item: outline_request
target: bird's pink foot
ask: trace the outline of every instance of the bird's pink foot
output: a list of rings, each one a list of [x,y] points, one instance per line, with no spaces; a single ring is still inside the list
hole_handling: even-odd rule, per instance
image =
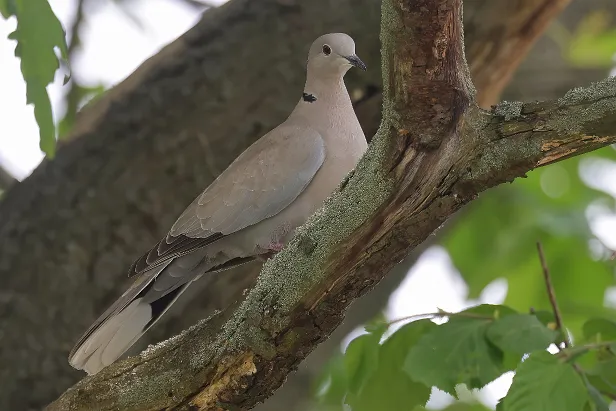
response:
[[[267,248],[269,250],[274,252],[278,252],[281,251],[284,246],[284,244],[280,243],[270,243]]]
[[[261,248],[261,250],[266,251],[258,254],[257,253],[257,258],[262,261],[265,261],[273,256],[280,251],[281,251],[284,246],[284,244],[280,243],[269,243],[266,248]]]

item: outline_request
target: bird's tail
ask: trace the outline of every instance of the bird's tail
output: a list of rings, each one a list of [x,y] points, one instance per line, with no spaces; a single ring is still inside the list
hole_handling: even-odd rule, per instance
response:
[[[146,272],[96,321],[77,343],[69,355],[69,362],[75,368],[84,370],[89,374],[94,374],[115,361],[143,335],[169,308],[192,282],[178,282],[163,290],[158,289],[156,279],[165,269],[168,263],[150,272]]]

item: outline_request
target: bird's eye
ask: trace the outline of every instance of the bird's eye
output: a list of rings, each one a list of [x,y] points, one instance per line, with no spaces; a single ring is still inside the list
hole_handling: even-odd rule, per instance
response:
[[[330,55],[332,51],[330,46],[326,44],[322,47],[323,52],[326,56]]]

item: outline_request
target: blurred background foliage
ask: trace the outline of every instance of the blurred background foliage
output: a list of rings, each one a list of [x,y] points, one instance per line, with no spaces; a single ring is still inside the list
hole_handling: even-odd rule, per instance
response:
[[[508,288],[505,304],[522,312],[530,308],[549,309],[543,278],[538,273],[539,264],[535,242],[541,241],[550,258],[550,269],[563,314],[574,337],[580,336],[582,322],[592,315],[609,315],[616,319],[616,310],[606,307],[606,290],[614,284],[614,265],[611,260],[612,251],[593,232],[589,212],[599,205],[604,216],[616,212],[614,199],[608,192],[595,188],[583,181],[581,164],[591,167],[603,161],[616,161],[616,149],[608,147],[601,150],[577,157],[530,172],[527,177],[486,192],[459,217],[443,242],[469,288],[469,298],[476,298],[489,283],[500,278],[506,279]],[[588,173],[590,182],[598,177]]]
[[[444,247],[468,289],[467,299],[476,301],[492,283],[506,284],[506,295],[503,304],[523,314],[533,310],[551,310],[541,272],[536,246],[537,240],[543,244],[566,327],[574,342],[584,340],[583,324],[591,317],[602,317],[616,321],[616,293],[614,252],[616,245],[616,148],[607,148],[529,172],[527,177],[484,193],[450,222],[437,239],[437,245]],[[396,320],[382,315],[368,326],[369,331],[346,345],[346,355],[336,354],[313,383],[315,395],[319,403],[314,409],[341,409],[346,395],[354,410],[411,410],[416,405],[404,402],[412,397],[427,399],[444,395],[414,381],[401,368],[411,346],[419,340],[420,334],[402,330],[392,334],[383,327],[385,321]],[[79,31],[105,2],[114,2],[139,27],[142,19],[129,5],[133,0],[76,0],[75,18],[67,29],[66,47],[58,38],[58,26],[49,13],[38,14],[44,21],[32,32],[25,23],[22,34],[39,36],[44,33],[48,41],[34,43],[35,51],[21,50],[22,72],[28,86],[28,102],[36,104],[37,119],[41,134],[41,146],[49,156],[55,150],[50,136],[68,137],[79,110],[86,104],[104,93],[110,84],[84,84],[75,72],[64,89],[63,114],[55,126],[51,122],[52,108],[41,94],[62,62],[65,75],[75,56],[83,46]],[[571,28],[559,20],[550,26],[546,36],[553,41],[562,57],[571,67],[596,70],[608,75],[615,65],[616,45],[616,16],[607,10],[595,9],[587,13]],[[457,402],[450,398],[432,406],[450,411],[484,411],[492,404],[475,391],[459,385]],[[17,16],[20,29],[28,18],[19,7],[25,0],[0,0],[0,11],[4,17]],[[193,8],[197,14],[213,6],[209,3],[195,0],[176,0]],[[0,190],[9,186],[11,177],[0,169]],[[41,65],[38,56],[48,54],[55,49],[56,60],[48,58]],[[43,8],[47,0],[31,0]],[[382,333],[392,336],[382,342]],[[544,72],[546,79],[555,73]]]

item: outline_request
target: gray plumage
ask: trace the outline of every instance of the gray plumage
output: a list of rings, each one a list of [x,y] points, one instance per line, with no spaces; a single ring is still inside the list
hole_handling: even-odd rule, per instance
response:
[[[310,48],[307,64],[307,77],[304,94],[287,120],[254,143],[233,162],[182,214],[165,237],[131,266],[130,275],[135,276],[135,282],[83,335],[69,355],[69,361],[72,366],[92,374],[115,361],[150,327],[155,323],[190,284],[204,274],[224,270],[279,250],[291,237],[295,229],[306,221],[307,217],[318,209],[365,152],[367,145],[342,78],[351,66],[366,68],[356,55],[354,41],[347,34],[335,33],[319,37]]]

